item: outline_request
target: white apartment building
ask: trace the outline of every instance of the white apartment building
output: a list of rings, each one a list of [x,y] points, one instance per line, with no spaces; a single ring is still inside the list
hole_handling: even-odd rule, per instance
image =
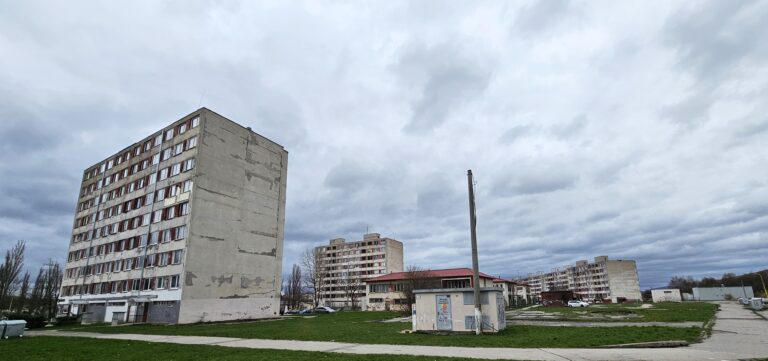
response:
[[[368,233],[363,236],[363,240],[347,243],[345,239],[339,238],[331,240],[328,246],[320,246],[315,249],[320,258],[320,263],[323,273],[322,281],[323,285],[320,294],[320,303],[331,307],[344,308],[352,307],[366,309],[366,280],[375,277],[390,273],[403,271],[403,245],[400,241],[389,238],[383,238],[377,233]],[[353,306],[351,298],[356,301]]]
[[[576,261],[576,264],[557,268],[547,273],[540,272],[535,274],[530,274],[521,280],[530,286],[532,295],[537,299],[542,291],[567,290],[573,291],[574,295],[584,300],[610,300],[615,303],[642,299],[635,260],[609,260],[607,256],[594,257],[594,262],[590,263],[585,260]]]
[[[201,108],[84,170],[58,306],[61,314],[82,314],[83,322],[127,322],[186,323],[275,317],[278,313],[283,249],[287,154],[283,147],[205,108]]]

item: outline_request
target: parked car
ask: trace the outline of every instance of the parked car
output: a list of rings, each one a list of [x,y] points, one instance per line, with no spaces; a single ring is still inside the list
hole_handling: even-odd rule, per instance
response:
[[[325,306],[318,306],[320,307],[316,307],[313,311],[315,313],[334,313],[338,311],[333,309],[333,308]]]
[[[299,314],[309,314],[313,313],[313,309],[309,308],[305,309],[304,309],[300,311],[299,310]]]
[[[751,300],[743,297],[739,297],[737,300],[740,304],[745,305],[749,305]]]
[[[567,306],[570,307],[588,307],[589,305],[588,303],[580,300],[569,300]]]

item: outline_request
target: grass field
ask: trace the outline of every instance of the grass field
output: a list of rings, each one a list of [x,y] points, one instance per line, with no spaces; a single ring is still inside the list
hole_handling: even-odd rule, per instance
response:
[[[353,361],[430,361],[434,360],[445,361],[460,361],[466,359],[452,358],[390,355],[359,355],[332,353],[240,348],[217,346],[187,345],[143,342],[142,341],[108,340],[70,337],[27,337],[19,339],[0,340],[0,353],[4,361],[21,360],[28,361],[59,360],[63,361],[76,360],[161,360],[165,361],[182,360],[246,360],[303,361],[326,360]]]
[[[570,348],[589,347],[626,343],[669,340],[685,340],[691,342],[697,341],[700,334],[701,328],[634,327],[602,328],[520,326],[512,326],[497,334],[488,334],[481,337],[466,334],[445,336],[418,333],[414,334],[406,334],[399,332],[411,328],[410,323],[395,322],[389,323],[377,322],[398,315],[394,313],[382,312],[341,312],[337,314],[319,315],[313,318],[294,317],[281,320],[235,323],[200,324],[171,326],[157,325],[135,325],[115,327],[105,326],[86,326],[81,328],[67,327],[68,331],[82,331],[108,333],[125,333],[175,335],[215,336],[241,338],[286,339],[316,341],[331,341],[357,343],[485,347],[521,347],[525,348],[552,347],[566,347]]]
[[[676,322],[689,321],[706,322],[714,316],[717,309],[717,305],[703,302],[669,302],[655,304],[650,308],[639,308],[639,305],[596,305],[584,308],[554,307],[539,307],[534,310],[551,313],[556,312],[561,314],[561,318],[567,320],[585,320],[579,316],[635,316],[624,319],[606,319],[600,321],[645,322]]]

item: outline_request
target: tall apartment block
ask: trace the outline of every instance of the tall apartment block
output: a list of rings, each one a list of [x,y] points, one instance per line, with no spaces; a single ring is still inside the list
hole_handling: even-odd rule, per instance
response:
[[[575,265],[571,265],[554,269],[552,272],[544,273],[530,274],[521,281],[530,285],[532,295],[537,298],[542,291],[566,290],[573,291],[575,296],[585,300],[610,300],[615,303],[630,300],[642,300],[635,260],[609,260],[607,256],[594,257],[594,262],[590,263],[585,260],[578,261]]]
[[[315,251],[319,256],[319,262],[324,272],[322,291],[320,293],[321,303],[333,307],[359,307],[366,310],[366,280],[371,278],[390,273],[403,271],[403,246],[402,242],[389,238],[383,238],[377,233],[364,234],[363,240],[347,243],[344,238],[331,239],[328,246],[315,247]],[[353,291],[356,302],[355,306],[351,304],[350,295]]]
[[[123,322],[188,323],[273,317],[278,314],[283,250],[287,165],[287,152],[279,145],[205,108],[202,108],[84,170],[59,303],[59,313],[82,314],[83,322]]]

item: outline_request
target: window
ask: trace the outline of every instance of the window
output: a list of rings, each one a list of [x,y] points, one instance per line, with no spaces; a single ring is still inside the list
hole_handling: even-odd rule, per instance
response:
[[[172,275],[170,279],[170,288],[172,289],[179,288],[179,275]]]
[[[150,282],[150,279],[143,279],[141,283],[142,283],[142,290],[150,290],[153,282]]]
[[[153,155],[152,160],[152,165],[155,165],[159,163],[160,161],[160,153],[156,153],[158,154]]]
[[[163,134],[161,133],[156,136],[155,135],[154,142],[154,146],[160,145],[162,142]]]
[[[162,201],[165,197],[165,189],[161,189],[157,191],[157,194],[156,201]]]
[[[155,183],[156,181],[157,174],[155,173],[153,173],[148,176],[148,185],[151,185]]]
[[[189,210],[188,209],[188,203],[184,203],[180,205],[181,211],[180,210],[180,215],[187,215]]]
[[[173,255],[172,264],[181,264],[182,250],[175,250],[174,252],[173,250]]]
[[[123,261],[123,270],[128,271],[130,271],[132,268],[132,259],[126,259],[124,260]]]
[[[166,160],[170,158],[171,158],[171,156],[172,148],[167,148],[163,150],[162,155],[160,160]]]
[[[139,246],[142,247],[146,246],[147,244],[147,239],[148,239],[146,234],[143,234],[139,236]]]
[[[185,238],[186,236],[186,226],[180,226],[176,228],[175,235],[175,240],[180,240]]]
[[[167,278],[163,277],[158,277],[156,280],[156,289],[165,289],[167,286]]]
[[[160,235],[158,231],[154,231],[156,232],[151,232],[149,236],[149,244],[152,245],[159,243],[159,237]]]
[[[178,164],[174,164],[171,168],[171,172],[170,177],[180,174],[181,170],[181,163],[176,163]]]
[[[190,149],[196,147],[196,143],[197,137],[195,136],[190,138],[187,141],[187,149]]]
[[[196,117],[192,119],[191,126],[193,128],[197,127],[199,124],[199,117]]]
[[[159,266],[161,267],[169,265],[168,264],[168,257],[171,255],[168,253],[163,253],[159,255],[158,267]]]
[[[181,193],[182,186],[181,184],[177,184],[170,187],[170,192],[169,197],[172,197],[177,195]]]
[[[162,242],[168,242],[172,240],[172,238],[171,229],[167,229],[163,231]]]
[[[113,268],[113,272],[119,272],[121,271],[122,261],[118,260],[119,261],[114,261]]]
[[[162,210],[158,210],[153,213],[153,223],[156,223],[161,221],[162,219]]]
[[[186,180],[183,184],[183,192],[187,192],[191,191],[193,185],[193,181],[191,180]]]
[[[160,171],[159,180],[166,180],[164,179],[168,178],[168,168],[165,168]]]
[[[176,207],[174,206],[166,209],[167,211],[167,215],[166,219],[172,219],[176,217]]]
[[[146,204],[152,204],[154,201],[154,193],[150,193],[146,195],[145,205]],[[145,224],[148,223],[147,221]]]
[[[165,133],[165,139],[166,141],[172,139],[174,135],[174,131],[172,127],[171,129],[168,129]]]
[[[196,159],[192,158],[185,161],[184,171],[186,172],[194,168],[195,164],[195,160]]]
[[[187,126],[186,124],[181,124],[179,127],[179,129],[178,134],[182,134],[186,132]]]
[[[183,143],[178,143],[180,144],[175,145],[174,152],[174,156],[180,155],[183,151]]]

